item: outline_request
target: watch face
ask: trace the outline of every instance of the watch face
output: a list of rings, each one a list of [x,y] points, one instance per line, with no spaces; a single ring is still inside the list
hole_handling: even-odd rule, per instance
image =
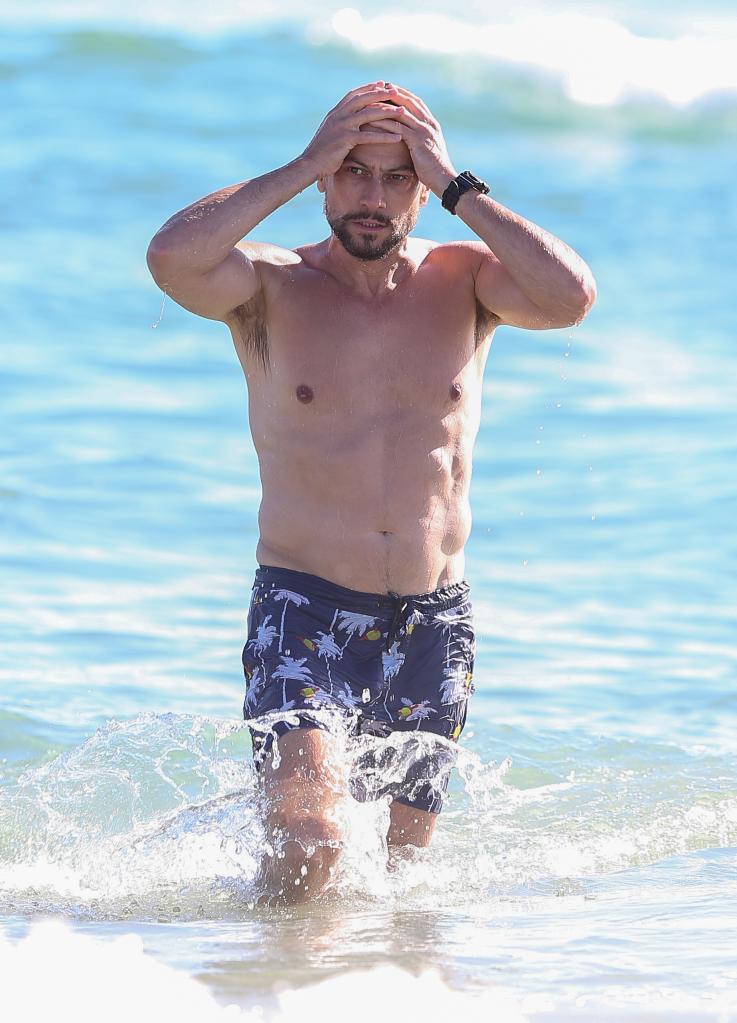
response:
[[[487,183],[478,178],[469,171],[462,171],[460,176],[467,182],[469,186],[474,188],[481,192],[485,193],[489,193],[489,187]]]

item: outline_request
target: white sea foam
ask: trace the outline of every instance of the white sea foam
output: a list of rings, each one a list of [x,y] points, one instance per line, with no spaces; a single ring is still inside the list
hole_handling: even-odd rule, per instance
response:
[[[357,48],[369,52],[408,48],[425,53],[476,55],[509,66],[551,74],[561,81],[566,94],[576,102],[593,105],[613,105],[634,96],[655,96],[675,106],[684,106],[717,91],[737,92],[737,66],[734,57],[737,40],[737,22],[695,22],[688,33],[672,38],[642,37],[614,18],[567,11],[530,11],[511,20],[471,24],[443,14],[405,14],[389,13],[365,18],[356,8],[343,8],[333,16],[330,27],[335,34]]]
[[[133,933],[107,940],[83,935],[57,921],[45,921],[34,926],[26,937],[15,943],[0,933],[0,974],[3,978],[3,1007],[6,1018],[40,1021],[73,1017],[77,1023],[97,1023],[103,1014],[108,1023],[130,1023],[131,1018],[140,1021],[175,1020],[179,1023],[214,1023],[221,1020],[260,1023],[266,1018],[272,1023],[332,1023],[344,1018],[346,1006],[353,1005],[352,1014],[361,1020],[379,1018],[389,1021],[415,1017],[426,1023],[444,1023],[459,1016],[469,1023],[485,1023],[492,1018],[499,1023],[525,1023],[527,1017],[518,998],[501,989],[490,989],[478,997],[451,990],[434,971],[415,976],[394,966],[380,966],[367,971],[351,971],[306,987],[282,991],[277,998],[277,1010],[266,1017],[261,1006],[243,1010],[234,1004],[221,1006],[203,984],[144,953],[142,940]],[[527,998],[528,1002],[539,1005],[540,998]],[[356,997],[360,992],[360,1007],[356,1010]]]
[[[79,0],[51,3],[46,0],[31,0],[15,11],[0,12],[0,21],[33,25],[46,24],[175,32],[190,38],[205,38],[277,25],[290,27],[316,45],[339,41],[366,53],[410,51],[428,55],[477,56],[485,62],[556,82],[572,101],[586,105],[613,106],[633,98],[655,98],[675,107],[685,107],[712,95],[737,92],[737,20],[732,16],[710,17],[703,12],[689,17],[662,10],[645,19],[649,31],[642,28],[644,14],[635,7],[616,16],[609,14],[605,5],[584,4],[578,9],[560,0],[554,5],[517,4],[512,15],[505,4],[483,3],[467,6],[464,18],[448,15],[445,4],[406,5],[400,14],[394,4],[383,11],[374,5],[336,8],[333,3],[317,0],[307,8],[301,0],[283,0],[263,6],[238,0],[203,6],[192,0],[162,0],[153,5],[136,0],[95,5]]]

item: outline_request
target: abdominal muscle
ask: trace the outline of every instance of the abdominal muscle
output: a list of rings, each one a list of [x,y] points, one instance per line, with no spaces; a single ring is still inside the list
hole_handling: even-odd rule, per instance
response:
[[[259,438],[258,423],[252,425],[261,471],[263,494],[259,515],[260,537],[256,552],[258,563],[294,569],[319,576],[349,588],[366,592],[410,594],[424,593],[461,580],[464,573],[464,547],[470,533],[471,516],[468,498],[472,438],[463,439],[463,416],[450,416],[440,420],[409,413],[340,428],[326,417],[296,430],[292,419],[285,421],[286,430],[278,430],[279,417],[269,416],[269,431]]]

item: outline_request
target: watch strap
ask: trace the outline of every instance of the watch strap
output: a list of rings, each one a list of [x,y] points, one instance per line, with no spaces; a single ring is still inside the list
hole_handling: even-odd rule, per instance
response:
[[[449,184],[443,193],[441,200],[442,206],[454,215],[457,202],[464,193],[472,189],[488,195],[490,189],[489,185],[475,176],[471,172],[466,170],[457,175]]]

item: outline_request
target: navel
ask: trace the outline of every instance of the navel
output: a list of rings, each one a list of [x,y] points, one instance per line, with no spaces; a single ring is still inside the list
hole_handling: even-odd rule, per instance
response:
[[[462,393],[462,389],[459,383],[453,383],[450,388],[450,396],[452,400],[456,401],[460,399]]]
[[[314,395],[312,388],[305,384],[300,384],[296,389],[296,395],[299,401],[305,404],[312,402]]]

